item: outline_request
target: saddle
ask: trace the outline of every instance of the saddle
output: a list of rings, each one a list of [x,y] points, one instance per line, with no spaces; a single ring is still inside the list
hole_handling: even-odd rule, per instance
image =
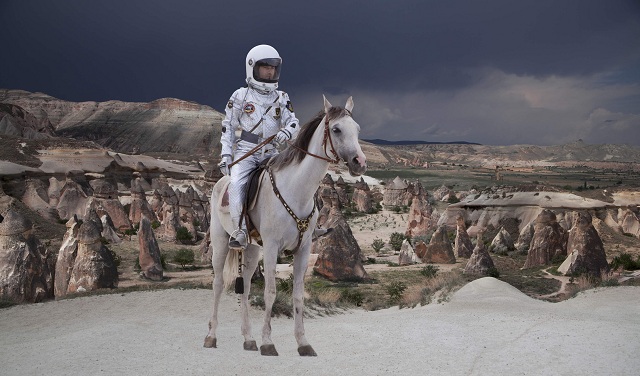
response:
[[[253,238],[259,245],[262,245],[261,237],[255,226],[250,219],[248,213],[255,206],[261,186],[262,177],[266,170],[270,158],[265,158],[250,174],[245,189],[245,199],[243,203],[241,218],[241,221],[245,221],[249,238]],[[220,202],[220,212],[229,213],[229,206],[228,181],[223,189],[224,193],[221,195]]]

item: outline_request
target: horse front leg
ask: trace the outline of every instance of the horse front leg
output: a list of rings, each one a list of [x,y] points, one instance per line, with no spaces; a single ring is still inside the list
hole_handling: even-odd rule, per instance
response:
[[[257,351],[258,349],[255,339],[253,338],[249,314],[249,296],[251,284],[251,280],[255,272],[260,258],[259,247],[255,245],[248,245],[245,251],[243,272],[244,292],[241,299],[241,309],[242,323],[241,328],[242,334],[245,340],[243,345],[244,350],[253,351]]]
[[[300,356],[318,356],[305,337],[305,333],[303,320],[304,312],[304,277],[307,269],[310,251],[310,245],[308,241],[304,245],[300,247],[294,257],[293,273],[294,273],[293,297],[294,313],[294,333],[298,346],[298,351]]]
[[[219,304],[224,285],[223,276],[223,271],[227,255],[229,251],[225,240],[219,241],[215,241],[212,236],[212,245],[213,249],[212,262],[214,272],[213,287],[213,306],[212,315],[209,324],[209,331],[204,342],[204,347],[209,348],[216,348],[217,346],[216,330],[218,325],[218,312]]]
[[[273,247],[265,247],[263,249],[264,271],[265,282],[264,297],[265,306],[263,330],[262,331],[262,344],[260,348],[261,355],[270,356],[279,356],[271,339],[271,317],[273,305],[276,297],[276,287],[275,280],[277,259],[278,249]]]

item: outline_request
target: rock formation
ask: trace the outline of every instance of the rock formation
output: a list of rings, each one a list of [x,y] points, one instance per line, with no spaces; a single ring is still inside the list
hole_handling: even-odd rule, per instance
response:
[[[515,246],[509,233],[502,227],[492,241],[490,247],[491,251],[498,254],[505,255],[515,250]]]
[[[131,184],[131,192],[132,200],[129,213],[129,219],[133,225],[139,224],[140,220],[143,215],[153,221],[157,219],[150,206],[146,199],[146,195],[144,190],[140,182],[140,178],[134,179]]]
[[[70,177],[67,177],[63,186],[60,191],[59,201],[57,206],[58,214],[61,219],[68,219],[75,215],[79,217],[84,217],[87,206],[89,200],[88,195],[80,185]]]
[[[637,237],[640,237],[640,211],[636,205],[630,206],[625,210],[621,216],[620,222],[623,233],[631,234]]]
[[[456,237],[454,243],[454,254],[458,257],[468,258],[472,255],[474,248],[469,236],[467,233],[465,222],[463,216],[458,216],[457,220],[456,233]]]
[[[139,262],[141,269],[140,275],[145,278],[160,282],[163,278],[163,270],[161,262],[161,253],[152,229],[150,220],[147,217],[143,216],[140,222],[140,227],[138,231],[139,251]]]
[[[437,223],[437,219],[434,220],[433,215],[433,209],[428,199],[428,193],[418,181],[415,184],[409,185],[408,193],[411,194],[411,205],[408,216],[408,227],[404,234],[413,238],[420,236],[425,236],[433,230]]]
[[[411,265],[417,263],[417,257],[409,241],[407,239],[403,240],[403,241],[399,255],[399,259],[398,263],[400,266],[407,265]]]
[[[338,193],[325,185],[322,189],[321,197],[323,204],[319,214],[318,225],[325,228],[333,228],[333,231],[314,242],[312,246],[312,253],[317,253],[318,257],[313,270],[331,280],[339,280],[359,278],[369,278],[362,264],[362,257],[361,250],[340,210],[338,202]]]
[[[199,253],[201,256],[201,261],[207,264],[211,264],[212,260],[212,250],[211,245],[210,232],[208,228],[206,232],[206,233],[199,247]]]
[[[464,269],[463,274],[488,275],[491,270],[496,268],[489,253],[484,246],[484,243],[482,237],[482,232],[479,232],[477,236],[477,242],[472,254]]]
[[[46,185],[41,180],[37,179],[31,179],[27,178],[25,182],[25,191],[21,198],[21,201],[30,208],[41,216],[49,220],[57,220],[58,217],[56,209],[49,204],[49,198]]]
[[[456,261],[450,241],[447,234],[446,226],[440,226],[433,235],[430,241],[429,245],[427,245],[425,253],[422,257],[422,261],[425,263],[431,263],[454,264]]]
[[[54,293],[56,298],[66,296],[68,291],[69,283],[77,255],[78,245],[77,235],[80,225],[76,216],[76,214],[66,222],[67,231],[64,236],[63,241],[58,254],[55,270]]]
[[[123,232],[128,229],[132,228],[128,213],[126,213],[124,208],[118,198],[118,193],[114,185],[103,179],[91,180],[90,184],[93,189],[93,196],[90,201],[89,207],[95,210],[100,218],[105,215],[108,215],[116,229]]]
[[[342,207],[348,205],[350,202],[349,198],[347,194],[347,184],[342,177],[343,176],[339,176],[335,183],[334,187],[340,201],[341,208]]]
[[[561,257],[564,259],[567,255],[566,245],[567,239],[567,232],[557,223],[555,213],[546,209],[540,213],[536,219],[534,227],[534,234],[530,246],[524,268],[529,268],[537,266],[548,265],[553,261]]]
[[[78,231],[77,237],[78,245],[77,255],[75,259],[74,266],[70,276],[67,293],[73,293],[91,291],[101,288],[113,288],[117,287],[118,281],[118,276],[117,267],[110,251],[101,242],[101,234],[97,222],[90,220],[83,222]]]
[[[1,216],[0,229],[0,299],[19,303],[24,302],[38,302],[53,297],[54,260],[53,256],[39,240],[30,233],[32,226],[31,222],[14,210],[10,209]]]
[[[519,252],[525,255],[528,251],[535,232],[533,223],[530,223],[522,228],[518,237],[517,241],[514,245]]]
[[[194,190],[190,187],[183,193],[179,194],[179,198],[178,203],[179,213],[180,227],[185,227],[189,232],[194,240],[198,239],[197,238],[197,232],[194,224],[196,217],[193,207],[193,197]]]
[[[395,179],[387,183],[385,187],[384,194],[383,202],[385,206],[393,207],[398,206],[402,206],[407,203],[404,201],[409,185],[407,181],[400,178],[401,177],[396,177]]]
[[[447,201],[451,195],[455,194],[454,191],[444,185],[442,185],[442,186],[433,192],[434,199],[438,201]]]
[[[360,212],[371,213],[373,209],[373,201],[370,188],[362,177],[359,181],[354,184],[354,191],[352,196],[352,200],[355,204],[355,209]]]
[[[592,218],[590,214],[584,211],[577,212],[572,228],[569,233],[567,245],[568,257],[557,270],[565,275],[580,274],[585,273],[597,278],[601,278],[601,273],[609,270],[609,269],[603,244],[598,233],[592,224]]]

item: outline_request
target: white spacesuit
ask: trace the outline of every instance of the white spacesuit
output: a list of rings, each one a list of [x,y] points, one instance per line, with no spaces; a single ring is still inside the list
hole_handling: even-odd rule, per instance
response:
[[[241,158],[258,144],[271,136],[276,135],[274,140],[277,144],[293,138],[299,130],[298,121],[288,96],[285,92],[277,90],[281,64],[281,59],[278,53],[273,47],[266,45],[259,45],[250,50],[246,58],[246,81],[248,86],[235,90],[225,108],[226,116],[222,123],[222,133],[221,140],[222,146],[220,167],[223,173],[230,173],[229,196],[230,213],[232,221],[236,226],[239,222],[244,198],[244,189],[250,173],[264,158],[274,155],[277,151],[274,145],[268,144],[258,151],[235,164],[229,171],[228,167],[232,161]],[[247,240],[245,221],[235,232],[229,246],[236,247],[245,247]]]

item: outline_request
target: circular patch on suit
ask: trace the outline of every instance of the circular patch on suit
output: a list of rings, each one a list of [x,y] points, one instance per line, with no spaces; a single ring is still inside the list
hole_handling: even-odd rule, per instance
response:
[[[251,103],[247,103],[244,107],[243,111],[248,114],[250,114],[254,112],[255,110],[255,106]]]

